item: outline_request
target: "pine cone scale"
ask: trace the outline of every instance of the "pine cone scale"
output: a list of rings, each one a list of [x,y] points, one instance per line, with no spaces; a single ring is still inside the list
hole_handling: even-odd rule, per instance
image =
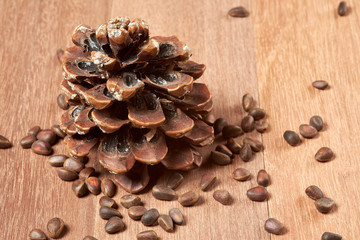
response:
[[[157,88],[160,90],[166,91],[171,95],[180,98],[191,91],[193,87],[193,78],[189,75],[178,72],[166,72],[166,73],[160,76],[156,76],[152,74],[151,74],[143,81],[148,84]]]
[[[96,39],[97,39],[99,44],[102,50],[103,49],[104,49],[103,45],[104,46],[109,44],[107,30],[107,24],[103,24],[101,25],[100,25],[96,31]]]
[[[144,82],[139,80],[136,75],[137,74],[124,72],[121,76],[113,77],[109,78],[106,83],[106,86],[109,91],[112,95],[117,101],[125,101],[134,97],[137,92],[144,88]]]
[[[115,132],[121,128],[124,125],[129,123],[129,120],[123,120],[118,118],[111,113],[111,110],[106,109],[102,110],[96,110],[96,109],[91,112],[92,119],[97,126],[99,127],[102,132],[107,133],[111,133]]]
[[[77,157],[83,157],[89,154],[90,150],[98,143],[98,138],[78,138],[67,136],[66,136],[64,140],[64,141],[67,146],[68,152],[69,150],[70,155]]]
[[[84,92],[84,97],[87,103],[92,106],[99,110],[105,109],[109,107],[113,104],[115,98],[107,96],[107,89],[105,84],[100,84]]]
[[[168,149],[166,143],[165,136],[159,131],[154,130],[156,131],[156,132],[154,136],[152,136],[152,138],[148,140],[145,136],[140,139],[140,141],[132,143],[132,150],[134,154],[136,160],[142,162],[146,164],[155,164],[163,160],[166,155],[168,151]]]
[[[93,113],[92,112],[93,108],[89,107],[84,108],[86,109],[81,110],[74,120],[74,124],[76,128],[77,133],[81,134],[82,135],[89,133],[91,129],[92,129],[97,126],[96,125],[93,121],[92,122],[89,116]]]
[[[194,156],[189,144],[185,142],[177,140],[178,141],[174,140],[172,141],[168,141],[168,153],[164,159],[160,162],[167,168],[173,170],[177,170],[185,168],[193,164],[194,160]]]
[[[177,36],[164,37],[162,36],[156,36],[151,38],[159,43],[159,52],[155,60],[161,59],[164,60],[169,60],[184,61],[188,59],[191,55],[191,53],[190,49],[177,38]]]
[[[110,71],[115,68],[116,65],[118,64],[115,58],[110,57],[106,54],[102,52],[97,51],[95,52],[91,52],[91,61],[102,71]]]
[[[197,166],[195,167],[200,167],[203,163],[203,158],[199,152],[193,149],[192,149],[194,158],[194,162],[193,164]]]
[[[104,167],[110,171],[117,173],[121,173],[129,171],[133,167],[135,163],[135,156],[131,150],[129,141],[128,136],[128,127],[124,126],[119,132],[107,135],[101,142],[99,146],[99,161]]]
[[[172,109],[166,109],[166,105],[164,106],[163,104],[163,110],[166,117],[166,121],[160,127],[163,132],[168,136],[174,138],[180,138],[182,137],[194,127],[194,120],[189,117],[183,112],[178,108]]]
[[[122,66],[125,67],[132,64],[137,63],[145,62],[149,61],[159,54],[159,46],[158,42],[152,39],[148,40],[150,41],[145,42],[135,54],[129,56],[128,59],[127,59],[122,62]]]
[[[212,111],[214,106],[213,107],[213,102],[211,98],[210,101],[204,106],[200,109],[199,110],[195,109],[196,112],[202,115],[205,115],[211,112]]]
[[[73,91],[68,82],[69,81],[67,81],[63,79],[60,85],[62,90],[63,90],[65,94],[68,98],[69,99],[75,100],[79,100],[80,99],[78,94],[74,91]]]
[[[83,48],[85,48],[90,51],[99,51],[100,49],[96,47],[94,48],[96,49],[91,48],[90,43],[91,39],[92,39],[91,35],[94,34],[95,36],[95,32],[90,26],[82,24],[81,24],[74,29],[72,36],[72,41],[74,44]],[[91,44],[91,45],[95,45],[96,44]]]
[[[120,186],[121,187],[128,192],[133,193],[137,193],[144,189],[148,184],[150,179],[148,172],[148,169],[146,165],[138,164],[136,164],[132,170],[126,173],[116,175],[115,178],[115,182],[117,182]]]
[[[203,64],[199,64],[193,61],[189,60],[187,61],[178,63],[177,68],[174,70],[178,70],[182,73],[192,76],[194,79],[195,80],[201,77],[203,74],[206,68],[207,67]]]
[[[60,126],[63,131],[69,135],[73,135],[77,133],[76,127],[74,123],[74,117],[73,117],[76,110],[77,109],[81,108],[83,106],[76,106],[78,107],[73,107],[68,110],[64,113],[62,115],[60,121],[61,121],[61,125]]]
[[[206,140],[214,135],[214,129],[202,121],[200,120],[195,120],[194,122],[195,124],[193,128],[187,133],[185,134],[185,138],[188,139],[191,144],[196,145],[197,145]]]
[[[63,68],[66,78],[66,80],[71,81],[76,81],[83,78],[92,77],[100,78],[105,79],[107,72],[102,71],[96,67],[96,65],[92,62],[91,53],[89,52],[84,52],[83,48],[79,46],[74,46],[67,49],[64,53],[62,58],[63,64]]]
[[[184,97],[180,99],[156,90],[155,91],[157,94],[173,102],[182,109],[187,110],[195,110],[199,109],[200,110],[206,106],[211,100],[211,96],[209,91],[206,85],[201,83],[195,83],[194,82],[192,91],[185,95]]]
[[[150,128],[154,128],[159,126],[165,121],[165,117],[160,103],[158,98],[153,94],[149,92],[143,92],[140,96],[140,94],[130,101],[128,103],[129,116],[128,114],[129,119],[135,127],[144,128],[142,127]]]

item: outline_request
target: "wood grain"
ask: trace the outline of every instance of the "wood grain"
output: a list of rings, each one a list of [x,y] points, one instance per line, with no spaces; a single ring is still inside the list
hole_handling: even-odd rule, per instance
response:
[[[30,127],[36,124],[46,128],[57,122],[61,112],[56,105],[56,97],[59,92],[59,85],[61,78],[61,69],[56,60],[55,52],[59,48],[71,46],[71,31],[77,24],[84,23],[95,27],[114,16],[142,17],[148,21],[152,35],[176,35],[192,49],[195,61],[206,63],[208,69],[201,81],[208,83],[214,97],[216,114],[226,117],[230,123],[239,124],[241,112],[240,101],[244,92],[250,92],[257,98],[257,86],[255,68],[255,58],[252,19],[231,19],[226,14],[229,8],[233,7],[231,1],[217,1],[213,3],[185,1],[113,1],[84,1],[80,3],[76,1],[41,1],[34,3],[15,1],[3,3],[1,22],[5,27],[2,33],[2,43],[3,49],[1,61],[6,70],[2,72],[3,87],[0,93],[4,100],[1,105],[2,116],[0,129],[2,134],[11,138],[15,147],[9,150],[1,152],[2,161],[0,169],[4,173],[0,178],[6,184],[0,199],[3,204],[0,214],[7,220],[2,223],[1,239],[24,239],[32,228],[45,229],[46,223],[51,217],[61,217],[67,224],[68,230],[63,239],[81,239],[88,234],[101,239],[134,239],[137,232],[147,229],[141,223],[130,221],[125,209],[121,209],[128,230],[118,235],[109,235],[104,232],[105,221],[98,216],[98,200],[101,196],[90,196],[78,200],[71,191],[71,184],[63,182],[56,176],[56,172],[46,162],[46,157],[37,156],[29,150],[22,150],[18,143]],[[209,165],[203,169],[186,174],[186,180],[177,190],[179,194],[198,187],[201,175],[208,171],[213,171],[220,181],[215,188],[227,188],[233,196],[235,202],[230,206],[223,206],[213,200],[211,191],[202,194],[202,199],[198,206],[184,209],[177,201],[163,202],[154,199],[149,191],[141,196],[147,208],[156,207],[164,215],[173,207],[179,207],[186,217],[186,226],[178,227],[174,233],[166,233],[158,226],[154,228],[162,239],[209,239],[224,238],[269,239],[269,235],[262,229],[262,225],[267,216],[267,203],[253,203],[246,199],[245,191],[255,184],[255,179],[245,183],[239,183],[231,179],[230,175],[233,169],[244,165],[238,158],[234,164],[226,167],[216,167]],[[255,174],[258,169],[263,167],[262,153],[245,166]],[[60,143],[56,148],[57,153],[66,152]],[[117,201],[126,192],[119,190],[115,198]],[[165,182],[169,172],[158,181]],[[250,1],[244,1],[243,5],[250,7]],[[8,17],[4,17],[11,12],[15,13]],[[222,4],[223,9],[217,9]]]
[[[288,230],[288,234],[278,237],[274,236],[270,239],[320,239],[322,232],[329,231],[339,233],[346,239],[359,239],[360,228],[359,224],[360,212],[357,206],[360,195],[358,190],[360,169],[359,127],[359,94],[360,90],[358,65],[359,59],[359,9],[357,1],[347,1],[352,10],[347,17],[339,17],[336,12],[339,1],[279,1],[253,1],[254,24],[257,72],[259,87],[260,105],[267,110],[272,130],[262,136],[266,149],[264,155],[265,165],[272,178],[272,183],[268,188],[273,197],[268,201],[270,215],[285,223]],[[294,148],[285,143],[281,134],[288,129],[298,131],[299,124],[308,123],[311,116],[316,114],[322,116],[327,126],[315,139],[307,139],[299,146]],[[337,207],[335,211],[325,215],[316,211],[313,201],[304,194],[305,187],[313,184],[317,185],[324,191],[325,195],[335,200]],[[320,163],[314,160],[315,152],[323,146],[328,146],[335,152],[336,157],[332,162]],[[322,79],[329,81],[330,89],[323,91],[315,89],[311,86],[312,81]]]
[[[0,179],[2,183],[0,199],[1,204],[0,215],[2,217],[0,239],[27,239],[30,230],[35,227],[45,229],[47,221],[54,217],[60,217],[67,223],[69,231],[63,239],[80,239],[87,234],[93,234],[93,225],[96,217],[97,205],[93,198],[76,199],[71,190],[71,184],[63,182],[58,178],[55,170],[50,168],[46,157],[36,155],[29,150],[23,150],[19,143],[20,139],[26,135],[29,128],[35,125],[39,125],[43,128],[50,128],[52,124],[57,123],[61,112],[56,103],[56,97],[59,92],[59,85],[61,78],[61,68],[56,58],[56,49],[71,45],[71,31],[80,23],[85,22],[98,25],[107,20],[110,7],[110,1],[97,2],[93,1],[67,1],[1,1],[0,16],[2,28],[0,39],[1,48],[0,55],[0,62],[3,69],[0,74],[1,83],[0,94],[2,99],[0,105],[1,120],[0,129],[1,134],[6,136],[13,142],[14,147],[8,150],[1,150]],[[61,153],[66,151],[61,142],[57,147],[55,153]]]
[[[356,206],[360,195],[358,190],[360,170],[358,157],[360,153],[358,124],[360,87],[358,80],[360,73],[357,67],[359,60],[359,12],[355,1],[347,1],[352,9],[350,15],[341,18],[336,15],[337,1],[318,0],[260,1],[241,0],[234,3],[229,0],[200,1],[152,0],[142,1],[84,0],[40,1],[0,0],[0,21],[2,28],[0,35],[0,58],[1,70],[0,134],[9,137],[14,144],[13,148],[0,151],[1,208],[0,239],[26,239],[31,228],[45,229],[47,220],[58,216],[67,223],[68,231],[62,239],[81,239],[88,234],[101,239],[135,239],[135,235],[141,230],[154,229],[162,239],[239,239],[254,240],[285,239],[319,239],[324,231],[339,232],[346,239],[355,239],[360,233],[359,221],[360,211]],[[166,233],[158,226],[149,228],[130,220],[125,209],[121,209],[127,229],[122,233],[110,236],[104,232],[105,221],[98,216],[98,201],[101,196],[88,196],[82,199],[76,198],[71,190],[71,183],[62,182],[57,176],[56,172],[46,161],[46,157],[36,155],[29,150],[23,150],[18,143],[30,127],[37,125],[47,128],[56,123],[62,111],[56,106],[56,96],[60,92],[61,70],[55,54],[57,49],[71,46],[71,34],[74,27],[81,23],[95,27],[115,16],[141,17],[149,23],[151,35],[176,35],[192,49],[194,60],[206,64],[207,69],[200,81],[207,83],[212,93],[215,104],[214,115],[225,117],[231,124],[239,124],[244,113],[241,107],[241,96],[247,92],[251,93],[262,108],[266,109],[271,127],[269,132],[261,135],[254,132],[249,135],[264,140],[265,151],[257,154],[250,162],[245,163],[236,158],[230,166],[220,167],[207,164],[201,169],[184,173],[185,181],[176,191],[180,194],[192,189],[197,189],[202,174],[212,171],[220,181],[208,192],[200,192],[202,200],[194,207],[184,208],[176,201],[166,202],[153,199],[148,189],[141,196],[147,208],[155,207],[164,215],[173,207],[178,207],[185,215],[187,225],[177,227],[174,233]],[[293,148],[286,144],[281,136],[286,129],[297,130],[300,123],[307,123],[314,113],[324,117],[326,127],[317,138],[303,141],[300,146]],[[268,188],[271,196],[268,202],[256,203],[249,201],[246,196],[246,190],[256,185],[255,178],[257,171],[265,167],[271,177],[271,184]],[[317,185],[338,204],[336,210],[326,215],[317,212],[313,203],[304,193],[305,188],[312,184]],[[284,236],[269,235],[263,228],[264,221],[270,216],[276,218],[284,223],[288,231]],[[330,146],[334,151],[337,157],[329,163],[317,163],[313,155],[321,146]],[[213,190],[226,188],[235,199],[231,206],[222,206],[212,198]],[[250,181],[242,183],[234,181],[230,174],[236,167],[244,167],[250,170],[253,176]],[[251,11],[250,17],[241,19],[227,17],[227,10],[240,4]],[[318,79],[326,79],[330,84],[331,88],[322,92],[311,87],[311,82]],[[64,147],[61,141],[55,148],[55,153],[65,153]],[[167,172],[157,180],[163,184],[171,172]],[[115,199],[117,203],[125,192],[119,188]]]

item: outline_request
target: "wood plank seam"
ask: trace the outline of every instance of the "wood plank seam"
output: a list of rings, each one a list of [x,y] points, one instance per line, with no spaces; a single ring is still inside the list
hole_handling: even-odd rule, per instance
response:
[[[257,89],[256,87],[257,93],[257,105],[261,108],[260,96],[259,82],[258,73],[257,68],[258,70],[257,54],[256,54],[255,27],[254,20],[253,15],[254,17],[253,4],[253,0],[250,1],[251,7],[250,16],[253,22],[252,27],[253,32],[252,34],[254,37],[254,43],[255,59],[254,63],[255,67],[255,76],[257,84]],[[268,134],[268,130],[264,133],[260,134],[261,141],[263,144],[263,150],[261,153],[261,157],[263,164],[263,168],[266,172],[267,171],[266,166],[265,152],[267,148],[264,144],[263,134]],[[267,218],[270,218],[270,212],[269,199],[266,199],[266,204]],[[268,239],[272,240],[272,238],[271,234],[268,234]],[[271,173],[268,173],[270,177],[270,184],[272,184],[271,179]],[[264,109],[267,113],[266,115],[268,114],[267,110],[265,109]],[[256,174],[256,179],[257,177],[257,172]],[[270,196],[273,197],[273,195]],[[271,130],[271,125],[270,128]]]

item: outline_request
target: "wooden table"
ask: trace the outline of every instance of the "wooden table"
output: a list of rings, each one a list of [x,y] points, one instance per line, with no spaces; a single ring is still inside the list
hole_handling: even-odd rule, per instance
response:
[[[358,1],[352,0],[347,1],[352,9],[347,17],[339,17],[336,12],[339,1],[331,0],[277,0],[267,1],[255,0],[177,1],[153,0],[139,1],[109,0],[95,1],[87,0],[77,1],[65,0],[43,1],[0,0],[0,65],[2,69],[0,73],[0,134],[9,137],[14,144],[13,148],[0,151],[1,190],[0,201],[0,239],[26,239],[31,228],[45,229],[48,220],[56,216],[60,217],[68,224],[68,230],[63,239],[81,239],[86,235],[92,235],[100,239],[134,239],[137,232],[148,229],[154,229],[162,239],[243,239],[248,240],[271,239],[319,239],[324,230],[339,233],[347,240],[359,239],[360,229],[359,187],[360,181],[360,122],[359,118],[360,68],[360,9]],[[215,104],[214,115],[225,117],[231,124],[239,124],[244,113],[241,107],[241,96],[248,92],[256,98],[259,106],[266,109],[271,128],[263,135],[252,133],[255,138],[262,139],[266,149],[247,163],[238,160],[226,167],[210,166],[185,174],[186,180],[176,191],[182,193],[198,186],[202,173],[212,170],[220,181],[210,192],[201,192],[202,202],[195,207],[183,208],[177,201],[165,202],[153,199],[150,192],[141,195],[146,207],[157,207],[163,214],[173,207],[179,207],[186,217],[186,225],[177,227],[175,233],[166,233],[159,226],[148,228],[139,223],[130,220],[125,209],[121,208],[127,228],[124,232],[110,236],[104,232],[105,221],[98,216],[98,196],[88,196],[82,199],[76,198],[71,189],[71,184],[60,180],[46,159],[20,147],[19,142],[31,126],[39,125],[45,129],[57,122],[62,111],[57,107],[56,96],[60,92],[61,68],[56,58],[56,49],[71,46],[71,32],[80,22],[96,27],[114,16],[141,17],[149,22],[151,34],[169,36],[175,34],[193,50],[193,60],[207,64],[207,69],[201,80],[209,85]],[[257,184],[254,177],[249,181],[241,183],[231,179],[230,174],[236,167],[246,167],[255,176],[258,170],[264,168],[271,174],[271,185],[267,188],[271,195],[267,202],[257,203],[249,201],[246,196],[246,190]],[[315,139],[305,140],[299,147],[290,147],[282,138],[283,131],[290,129],[297,131],[300,124],[308,122],[310,117],[316,114],[322,116],[327,126]],[[335,211],[325,215],[316,210],[313,201],[304,194],[305,187],[313,184],[318,185],[325,194],[336,201],[337,207]],[[264,221],[270,217],[276,218],[285,224],[288,232],[282,236],[269,235],[264,229]],[[222,188],[229,190],[235,201],[231,206],[222,206],[212,198],[212,191]],[[329,163],[320,163],[314,160],[314,153],[322,146],[332,147],[337,157]],[[240,4],[250,10],[251,17],[240,19],[228,17],[227,10]],[[329,90],[319,91],[311,86],[312,81],[325,78],[331,86]],[[65,149],[61,142],[55,147],[55,153],[64,153]],[[119,199],[125,192],[119,189],[115,199]],[[166,174],[159,181],[166,181]]]

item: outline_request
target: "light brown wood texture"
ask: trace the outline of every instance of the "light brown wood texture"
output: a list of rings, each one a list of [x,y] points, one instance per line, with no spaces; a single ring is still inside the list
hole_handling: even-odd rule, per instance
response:
[[[359,153],[359,113],[359,97],[360,89],[358,64],[360,60],[359,53],[359,6],[357,1],[347,1],[352,10],[347,17],[339,17],[336,12],[339,1],[305,1],[253,1],[253,12],[254,20],[257,74],[261,106],[267,110],[272,129],[269,133],[263,135],[263,141],[266,148],[264,153],[265,167],[272,176],[272,184],[268,188],[273,197],[269,200],[269,215],[287,224],[288,234],[281,237],[275,237],[271,239],[319,239],[324,231],[336,232],[342,234],[344,239],[358,239],[360,231],[360,210],[357,206],[360,196],[358,189],[360,172]],[[307,123],[312,115],[321,115],[326,123],[325,129],[314,139],[304,140],[300,146],[293,148],[286,144],[281,135],[287,129],[298,131],[299,124]],[[337,207],[335,211],[325,215],[317,212],[312,201],[303,193],[306,187],[313,184],[319,186],[327,196],[335,200]],[[314,160],[315,153],[321,146],[329,146],[337,156],[332,162],[320,163]],[[324,91],[314,89],[311,85],[313,80],[323,79],[329,82],[330,88]]]
[[[31,228],[46,229],[46,222],[54,217],[61,217],[68,225],[64,240],[82,239],[88,234],[100,239],[136,239],[136,233],[153,228],[162,239],[237,239],[254,240],[285,239],[319,239],[324,231],[338,232],[347,240],[357,239],[360,233],[360,211],[357,206],[360,195],[358,189],[360,172],[359,119],[359,71],[357,66],[359,61],[359,8],[356,1],[347,1],[352,9],[347,17],[339,17],[336,13],[338,1],[319,0],[315,2],[310,0],[236,1],[164,1],[149,0],[145,1],[83,0],[42,1],[0,0],[0,21],[2,28],[0,35],[0,64],[2,68],[0,75],[0,134],[8,137],[14,144],[13,148],[0,151],[0,179],[2,183],[0,198],[0,239],[27,239]],[[201,175],[210,171],[218,177],[218,183],[207,192],[200,192],[202,201],[194,207],[184,208],[177,201],[165,202],[154,199],[149,190],[140,195],[147,208],[155,207],[164,215],[173,207],[178,207],[185,214],[186,226],[177,226],[174,233],[167,233],[158,226],[145,228],[140,222],[132,221],[127,215],[127,210],[120,207],[127,229],[121,233],[109,236],[104,230],[105,221],[98,216],[99,197],[90,195],[81,199],[76,198],[71,189],[71,183],[60,181],[55,170],[46,162],[48,158],[20,148],[19,141],[34,124],[46,129],[57,122],[62,111],[56,104],[56,96],[60,92],[61,68],[56,58],[56,49],[71,46],[71,32],[80,22],[95,27],[115,16],[141,17],[149,22],[151,35],[176,35],[192,49],[193,60],[206,64],[207,69],[200,81],[207,83],[212,93],[215,104],[214,115],[226,118],[231,124],[239,124],[244,113],[241,107],[241,96],[249,91],[257,100],[258,105],[266,110],[271,129],[263,135],[254,132],[249,135],[263,140],[265,151],[256,154],[250,162],[245,163],[236,158],[231,165],[223,167],[206,164],[203,168],[184,173],[185,180],[176,190],[178,194],[198,188]],[[322,115],[327,127],[314,139],[306,139],[298,147],[290,147],[282,138],[283,132],[288,129],[297,131],[300,123],[307,123],[313,114]],[[271,177],[271,184],[268,188],[271,195],[269,201],[260,203],[251,202],[246,196],[246,190],[256,185],[256,172],[265,167]],[[333,198],[337,205],[336,210],[325,215],[316,211],[313,201],[304,194],[305,187],[313,184],[318,185],[328,197]],[[287,233],[282,236],[269,235],[264,229],[264,221],[269,217],[275,217],[286,225]],[[314,153],[322,146],[331,147],[337,156],[333,161],[326,163],[315,162]],[[211,197],[215,189],[228,189],[234,200],[230,206],[222,206]],[[249,182],[237,182],[231,178],[231,172],[238,167],[244,167],[250,170],[253,176]],[[238,19],[227,16],[227,11],[238,4],[246,7],[251,13],[248,18]],[[318,79],[328,80],[331,87],[323,92],[311,87],[311,82]],[[55,146],[55,153],[67,153],[61,141]],[[125,191],[119,188],[115,199],[118,203]],[[158,179],[158,183],[165,183],[170,171]]]

